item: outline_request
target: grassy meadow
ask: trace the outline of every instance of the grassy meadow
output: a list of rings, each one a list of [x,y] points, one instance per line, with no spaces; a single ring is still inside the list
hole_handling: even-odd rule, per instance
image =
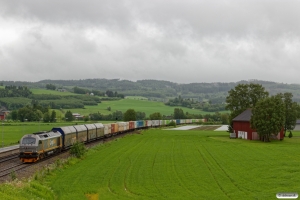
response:
[[[211,112],[207,112],[199,110],[182,107],[173,107],[167,106],[162,102],[151,101],[145,100],[134,99],[128,98],[130,99],[124,99],[117,101],[103,101],[96,106],[87,106],[86,105],[84,109],[69,109],[74,113],[79,113],[83,115],[87,115],[91,113],[99,112],[106,115],[116,111],[122,111],[123,113],[127,111],[127,110],[131,108],[137,111],[141,112],[145,112],[148,117],[151,113],[159,112],[163,115],[170,115],[174,113],[174,108],[181,108],[184,112],[185,113],[187,112],[193,114],[212,114]],[[106,110],[109,107],[111,107],[111,111]]]
[[[39,198],[50,199],[187,199],[275,199],[278,192],[299,192],[299,186],[300,172],[299,168],[300,154],[298,154],[300,141],[300,137],[286,138],[282,141],[273,141],[269,143],[263,143],[259,141],[250,141],[239,139],[229,139],[227,132],[205,131],[180,131],[155,129],[145,131],[140,134],[132,134],[98,146],[90,149],[83,160],[72,160],[62,167],[48,173],[44,178],[21,184],[17,187],[17,182],[4,185],[0,187],[0,196],[7,196],[15,190],[18,191],[9,199],[17,199],[21,197],[25,199]]]
[[[70,111],[74,113],[79,113],[82,115],[87,115],[91,113],[99,112],[106,115],[111,114],[117,110],[125,112],[129,109],[135,109],[135,111],[145,112],[147,116],[155,112],[159,112],[163,115],[170,115],[174,113],[174,108],[178,108],[176,107],[165,106],[163,102],[154,101],[150,101],[146,98],[141,96],[127,96],[123,99],[118,101],[103,101],[96,106],[87,106],[83,109],[67,109],[63,111],[72,110]],[[30,89],[35,94],[44,94],[63,95],[61,96],[68,95],[79,95],[69,92],[62,92],[50,90],[42,89]],[[211,114],[211,112],[207,112],[200,110],[193,109],[182,107],[177,107],[182,109],[184,112],[188,112],[192,114]],[[60,110],[56,110],[57,113],[62,114]],[[111,107],[111,111],[106,110],[109,107]],[[229,112],[227,111],[221,111],[224,112]]]

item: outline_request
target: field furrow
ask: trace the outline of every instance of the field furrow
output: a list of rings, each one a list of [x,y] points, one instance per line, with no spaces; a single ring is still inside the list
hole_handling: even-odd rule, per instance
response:
[[[278,191],[297,191],[300,174],[298,167],[300,155],[294,153],[299,149],[298,143],[291,140],[279,142],[272,142],[268,144],[252,141],[247,141],[238,139],[234,140],[229,139],[227,132],[201,131],[177,131],[155,129],[145,131],[141,134],[129,135],[123,138],[102,145],[90,150],[85,159],[77,163],[57,171],[47,178],[47,182],[59,199],[84,199],[90,194],[101,199],[218,199],[273,199]],[[290,162],[285,162],[282,157],[286,158]]]

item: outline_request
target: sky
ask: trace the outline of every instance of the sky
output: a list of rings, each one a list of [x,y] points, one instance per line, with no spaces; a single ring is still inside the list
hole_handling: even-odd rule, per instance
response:
[[[300,0],[294,0],[189,0],[53,0],[49,1],[31,0],[0,0],[0,81],[27,81],[34,82],[47,79],[58,80],[70,80],[102,78],[110,79],[141,80],[145,79],[164,80],[179,83],[212,82],[233,82],[254,79],[286,83],[293,83],[300,84],[299,72],[300,66]]]

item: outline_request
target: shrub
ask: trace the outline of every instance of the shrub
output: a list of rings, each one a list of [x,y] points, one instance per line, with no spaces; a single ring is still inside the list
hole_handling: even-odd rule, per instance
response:
[[[176,127],[176,122],[175,121],[171,121],[168,125],[168,126],[172,126]]]
[[[70,150],[70,154],[78,158],[79,158],[83,157],[87,150],[86,149],[83,143],[79,142],[75,142],[77,143],[74,143]]]
[[[288,137],[291,138],[293,137],[292,132],[290,130]]]
[[[10,176],[12,180],[15,180],[17,178],[16,175],[15,171],[13,171],[15,170],[11,171]]]

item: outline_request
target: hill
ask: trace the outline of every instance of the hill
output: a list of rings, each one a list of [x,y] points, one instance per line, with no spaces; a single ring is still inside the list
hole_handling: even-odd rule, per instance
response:
[[[210,83],[195,83],[181,84],[168,81],[158,80],[139,80],[135,82],[134,81],[115,79],[86,79],[82,80],[44,80],[36,82],[26,82],[2,81],[0,85],[9,85],[26,86],[32,89],[46,88],[46,84],[52,84],[60,88],[63,88],[70,92],[75,87],[80,87],[92,90],[96,90],[105,91],[109,90],[124,94],[126,96],[140,96],[165,102],[169,99],[181,95],[182,98],[192,98],[199,101],[205,101],[209,100],[213,103],[220,103],[224,102],[229,90],[233,88],[238,84],[243,83],[257,83],[262,85],[271,94],[276,94],[280,92],[291,92],[294,96],[294,101],[300,102],[300,84],[291,84],[281,83],[259,80],[253,80],[224,83],[220,82]]]

